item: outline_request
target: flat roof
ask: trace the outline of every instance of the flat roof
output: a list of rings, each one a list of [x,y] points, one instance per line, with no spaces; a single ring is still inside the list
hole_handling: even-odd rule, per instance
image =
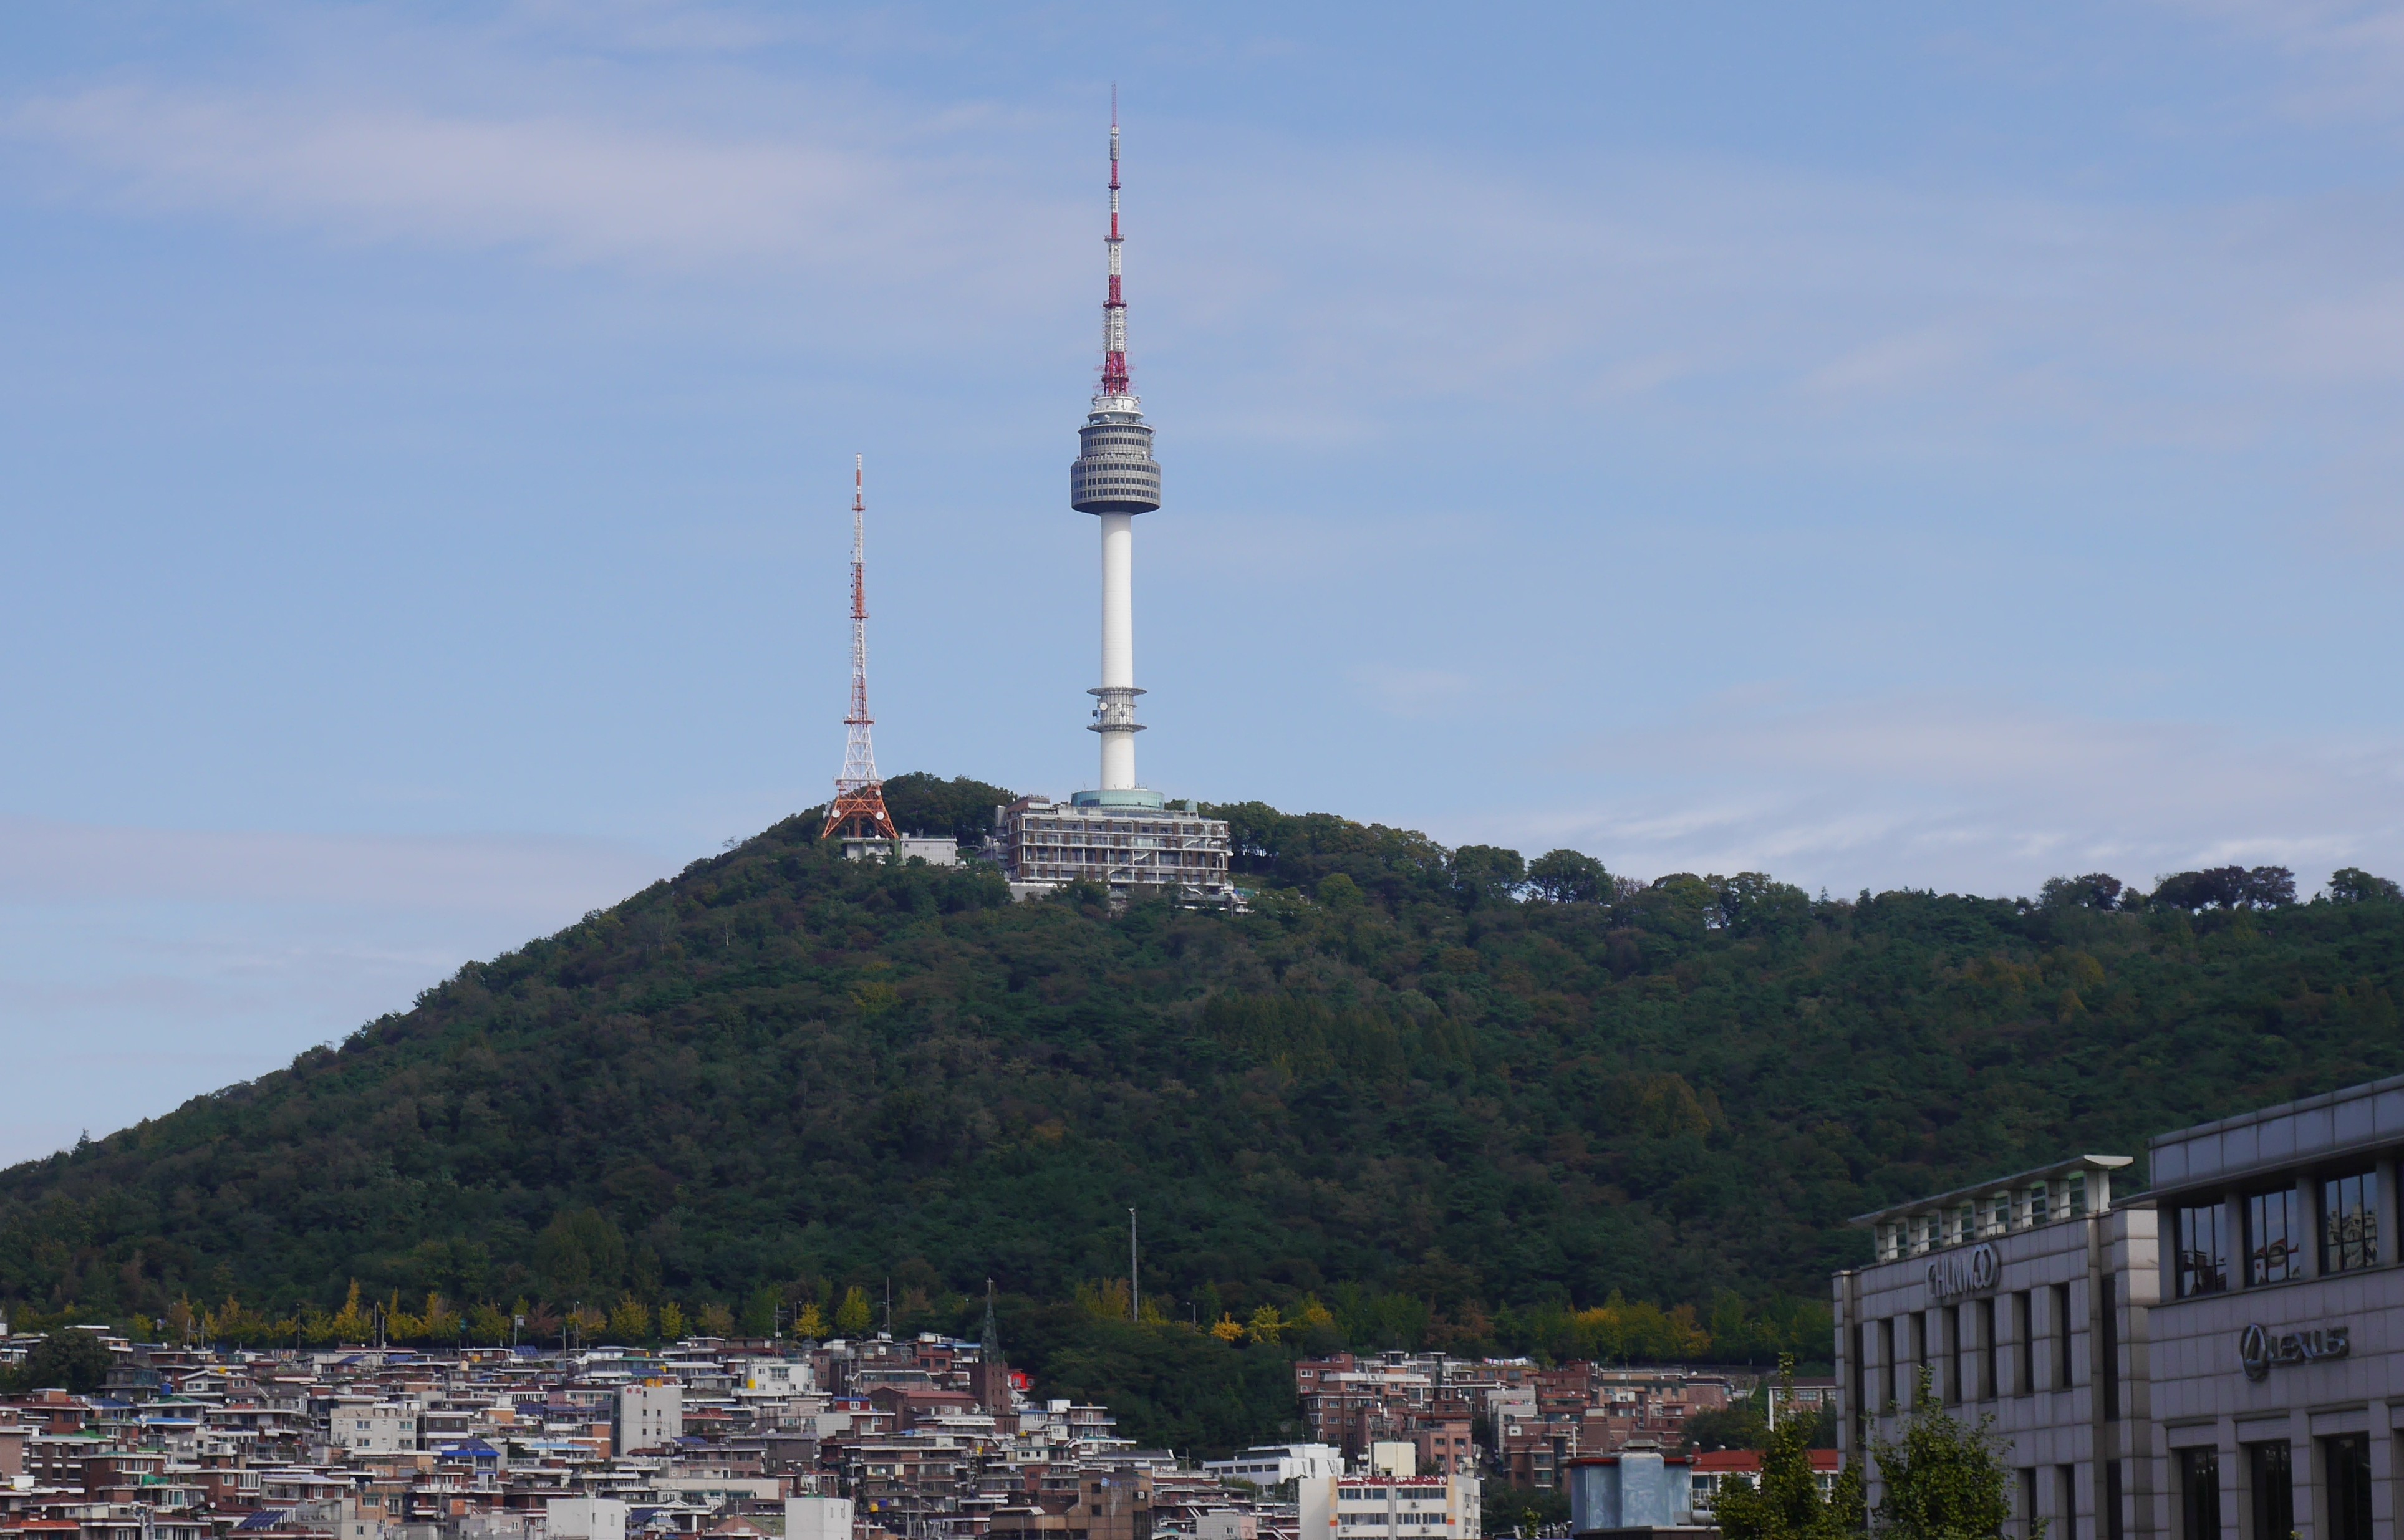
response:
[[[2160,1135],[2148,1142],[2155,1192],[2159,1193],[2321,1159],[2364,1145],[2404,1140],[2404,1075],[2395,1075],[2239,1114]]]

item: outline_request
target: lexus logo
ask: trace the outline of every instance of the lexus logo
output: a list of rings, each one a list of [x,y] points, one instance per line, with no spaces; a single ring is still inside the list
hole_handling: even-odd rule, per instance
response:
[[[2250,1324],[2242,1329],[2239,1339],[2239,1356],[2247,1378],[2257,1381],[2266,1378],[2272,1366],[2289,1366],[2350,1355],[2350,1326],[2342,1325],[2275,1332],[2260,1324]]]

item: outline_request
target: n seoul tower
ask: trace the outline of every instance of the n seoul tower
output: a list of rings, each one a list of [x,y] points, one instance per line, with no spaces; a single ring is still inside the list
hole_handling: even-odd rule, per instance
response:
[[[1128,371],[1121,254],[1119,140],[1114,91],[1110,141],[1108,290],[1103,309],[1103,358],[1099,389],[1080,436],[1080,452],[1070,468],[1070,506],[1099,519],[1102,580],[1101,683],[1088,692],[1097,697],[1091,729],[1101,736],[1099,791],[1076,798],[1083,805],[1160,807],[1159,796],[1139,789],[1135,768],[1136,697],[1142,693],[1134,683],[1132,601],[1132,520],[1135,514],[1155,510],[1160,505],[1161,472],[1152,454],[1153,428],[1144,422]]]

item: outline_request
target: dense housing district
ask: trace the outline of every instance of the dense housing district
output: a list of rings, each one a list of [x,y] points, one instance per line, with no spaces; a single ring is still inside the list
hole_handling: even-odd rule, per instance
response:
[[[259,1351],[138,1343],[90,1327],[109,1353],[105,1387],[89,1394],[40,1389],[0,1406],[0,1537],[43,1540],[622,1540],[639,1535],[785,1536],[787,1540],[1479,1540],[1482,1490],[1489,1480],[1558,1490],[1571,1464],[1615,1450],[1676,1450],[1690,1415],[1726,1408],[1752,1381],[1725,1373],[1390,1354],[1305,1359],[1293,1370],[1306,1438],[1205,1463],[1133,1444],[1104,1408],[1043,1397],[1010,1366],[991,1327],[981,1341],[923,1337],[819,1343],[691,1339],[660,1350],[524,1348],[432,1353],[375,1349]],[[24,1363],[38,1338],[0,1339],[0,1363]],[[1717,1462],[1740,1480],[1758,1461],[1741,1452]]]

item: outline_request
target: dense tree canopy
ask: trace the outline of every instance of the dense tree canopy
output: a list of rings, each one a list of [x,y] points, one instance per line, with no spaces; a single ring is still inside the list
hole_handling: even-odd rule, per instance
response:
[[[990,1276],[1028,1323],[1125,1273],[1126,1208],[1142,1212],[1145,1297],[1194,1341],[1094,1337],[1053,1354],[1078,1385],[1203,1344],[1500,1347],[1554,1355],[1825,1359],[1825,1274],[1867,1254],[1847,1215],[2083,1148],[2141,1153],[2147,1133],[2404,1068],[2394,1000],[2404,974],[2404,901],[2366,872],[2308,905],[2257,868],[2228,902],[2177,887],[2159,904],[2098,874],[2063,881],[2035,904],[1904,891],[1830,901],[1756,873],[1619,880],[1573,852],[1447,851],[1421,834],[1248,804],[1227,807],[1252,909],[1237,917],[1142,901],[1115,913],[1094,889],[1016,905],[991,869],[847,864],[817,845],[808,813],[523,950],[476,964],[338,1047],[0,1178],[0,1298],[27,1310],[213,1322],[219,1333],[331,1330],[342,1305],[465,1335],[530,1311],[538,1330],[655,1332],[664,1319],[767,1330],[813,1316],[853,1331],[892,1287],[897,1325],[960,1327]],[[888,783],[897,818],[972,839],[1007,791],[922,775]],[[1234,1407],[1275,1376],[1232,1362],[1214,1371]],[[1164,1426],[1227,1428],[1190,1408],[1161,1410]]]

